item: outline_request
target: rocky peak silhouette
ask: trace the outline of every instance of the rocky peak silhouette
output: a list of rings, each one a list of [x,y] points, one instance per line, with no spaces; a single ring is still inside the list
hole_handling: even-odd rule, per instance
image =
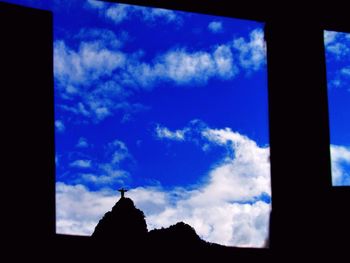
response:
[[[114,244],[126,245],[130,244],[134,244],[137,242],[143,242],[148,232],[144,214],[142,211],[136,208],[132,200],[129,198],[122,197],[114,206],[111,211],[107,212],[99,222],[96,227],[91,237],[96,240],[108,241]]]
[[[215,255],[223,255],[239,259],[241,254],[237,248],[224,246],[202,240],[197,234],[193,227],[183,222],[179,222],[167,228],[155,229],[148,232],[144,214],[141,210],[137,209],[130,198],[121,197],[113,207],[112,210],[106,213],[96,226],[91,238],[92,243],[87,243],[84,247],[84,251],[89,251],[89,261],[93,256],[97,256],[97,262],[108,261],[111,256],[118,257],[119,260],[132,258],[134,260],[152,259],[155,263],[157,259],[162,259],[161,263],[171,255],[172,262],[174,259],[182,260],[186,258],[187,262],[192,256],[196,261],[199,254],[203,259],[207,259]],[[259,255],[259,250],[253,250],[251,256]]]
[[[174,257],[180,257],[181,260],[184,260],[183,256],[187,255],[186,256],[188,260],[188,255],[193,255],[202,254],[207,246],[206,242],[200,239],[193,228],[189,225],[183,222],[179,222],[167,228],[156,229],[149,232],[148,235],[149,244],[150,244],[159,251],[162,251],[163,255],[172,255],[172,260],[177,261]]]
[[[193,227],[183,222],[179,222],[167,228],[155,229],[149,232],[149,239],[153,243],[158,246],[174,246],[181,247],[179,246],[188,247],[194,247],[202,245],[204,242],[197,234]]]
[[[166,247],[196,247],[202,245],[204,241],[199,237],[191,226],[182,222],[179,222],[167,228],[155,229],[149,232],[148,232],[144,214],[142,211],[136,208],[131,198],[121,197],[117,203],[113,206],[112,210],[107,212],[99,222],[96,227],[92,235],[92,239],[101,241],[110,245],[116,245],[125,247],[129,246],[142,245]]]

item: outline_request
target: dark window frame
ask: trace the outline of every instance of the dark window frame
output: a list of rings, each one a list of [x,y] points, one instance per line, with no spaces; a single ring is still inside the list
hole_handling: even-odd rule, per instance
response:
[[[237,249],[231,254],[226,255],[228,259],[238,253],[241,259],[249,259],[251,254],[261,257],[268,256],[282,260],[287,256],[296,259],[322,253],[335,256],[335,250],[340,259],[346,253],[346,244],[342,244],[341,237],[350,236],[350,230],[346,227],[350,219],[345,208],[348,204],[350,187],[332,187],[331,179],[327,90],[323,30],[350,32],[350,23],[347,17],[347,6],[339,0],[333,0],[330,5],[317,5],[286,1],[277,5],[269,1],[241,1],[234,6],[233,1],[189,0],[183,2],[176,0],[123,0],[118,2],[238,18],[260,21],[265,23],[265,37],[267,42],[268,91],[271,161],[272,193],[273,197],[270,230],[270,249],[265,250],[253,249]],[[35,44],[45,41],[42,54],[37,56],[44,78],[33,77],[28,80],[16,79],[18,73],[7,76],[11,80],[15,79],[18,87],[31,83],[38,84],[38,89],[45,92],[38,98],[27,92],[23,93],[33,101],[21,99],[20,103],[25,115],[17,115],[18,121],[8,122],[12,130],[7,134],[15,143],[10,149],[18,150],[25,148],[36,149],[40,154],[26,157],[20,166],[14,161],[6,163],[10,168],[16,167],[24,186],[20,188],[19,201],[15,205],[26,203],[30,208],[18,210],[14,209],[10,210],[13,221],[20,229],[29,249],[33,230],[27,230],[36,228],[36,234],[42,245],[50,241],[52,252],[73,245],[84,246],[84,241],[78,238],[75,240],[55,234],[55,179],[52,175],[55,171],[53,87],[52,46],[52,16],[51,12],[22,8],[16,9],[0,2],[1,9],[10,10],[8,14],[10,24],[5,25],[12,30],[4,31],[12,37],[7,46],[12,52],[23,47],[21,37],[9,31],[25,32],[32,25],[38,26],[37,40],[31,38],[33,50],[42,52]],[[23,126],[22,121],[34,117],[38,132],[24,135],[28,140],[14,141],[22,134]],[[18,99],[18,91],[9,89],[5,95],[12,100]],[[28,28],[16,26],[12,15],[22,22],[30,24]],[[20,67],[19,72],[27,72],[35,73],[37,69]],[[16,183],[16,178],[8,178],[5,183],[10,185]],[[31,212],[37,216],[27,222],[22,221],[31,216]],[[23,54],[24,58],[33,59],[32,54]],[[16,239],[15,235],[11,233],[9,240]],[[10,65],[13,57],[4,61]],[[27,174],[34,177],[34,181],[27,178]],[[23,57],[16,57],[20,62]]]

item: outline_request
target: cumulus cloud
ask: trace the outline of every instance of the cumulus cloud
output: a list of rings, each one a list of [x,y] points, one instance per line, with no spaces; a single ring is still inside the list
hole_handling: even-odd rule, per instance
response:
[[[124,46],[124,42],[128,39],[128,34],[125,32],[123,32],[117,36],[115,32],[104,28],[82,28],[79,32],[79,33],[74,36],[74,39],[80,40],[81,41],[98,43],[101,45],[99,46],[104,46],[109,49],[116,49],[120,48]]]
[[[162,139],[166,139],[178,141],[183,141],[184,139],[184,132],[185,131],[181,130],[170,131],[168,128],[157,125],[156,130],[155,128],[156,136],[157,138]]]
[[[350,46],[350,34],[346,33],[331,31],[324,31],[324,41],[326,52],[326,57],[328,65],[332,62],[332,67],[327,67],[328,83],[329,88],[333,87],[339,88],[345,87],[350,92],[350,69],[348,65],[349,64]]]
[[[185,47],[174,49],[170,49],[146,61],[142,60],[143,56],[139,52],[127,53],[122,51],[123,41],[111,31],[103,29],[95,28],[91,29],[82,29],[74,38],[81,40],[79,45],[74,48],[69,46],[62,39],[54,42],[54,69],[56,85],[59,96],[64,100],[56,107],[82,117],[87,121],[98,123],[117,112],[123,112],[121,122],[131,121],[133,115],[140,111],[147,110],[147,106],[136,103],[128,103],[129,99],[141,89],[149,91],[156,87],[160,82],[170,82],[179,86],[190,85],[205,85],[210,79],[231,80],[242,70],[249,72],[260,69],[265,64],[265,49],[262,30],[253,30],[250,34],[249,39],[243,38],[237,38],[232,41],[210,47],[206,50],[189,50]]]
[[[341,74],[343,74],[345,76],[350,77],[350,65],[349,67],[345,67],[341,69]]]
[[[256,29],[251,32],[249,36],[249,40],[242,38],[243,37],[233,40],[233,46],[239,53],[239,59],[241,67],[242,67],[248,70],[257,70],[266,63],[266,47],[264,39],[264,34],[262,29]]]
[[[159,19],[163,19],[166,22],[171,23],[169,22],[177,23],[181,23],[182,21],[181,17],[176,13],[174,11],[165,9],[157,8],[150,8],[152,9],[142,7],[138,7],[137,9],[136,7],[136,11],[142,13],[143,17],[146,21],[155,21]]]
[[[56,120],[55,123],[55,127],[58,132],[63,132],[65,131],[65,127],[64,123],[60,120]]]
[[[89,145],[86,138],[82,137],[80,137],[76,145],[77,148],[85,148],[89,147]]]
[[[342,67],[343,66],[339,66],[337,70],[334,72],[329,72],[329,76],[330,74],[332,77],[329,83],[330,87],[341,88],[346,88],[348,92],[349,90],[350,92],[350,67],[346,66]]]
[[[179,86],[190,85],[204,85],[211,79],[229,80],[234,78],[242,69],[248,73],[259,69],[265,64],[265,49],[262,30],[254,30],[249,34],[249,39],[237,38],[230,42],[213,46],[207,50],[189,51],[185,48],[171,49],[147,61],[143,61],[139,53],[125,53],[120,49],[123,44],[116,34],[108,30],[94,28],[92,29],[82,29],[74,38],[82,40],[76,48],[69,47],[64,40],[57,40],[54,44],[54,60],[55,86],[62,100],[57,105],[57,109],[69,112],[80,117],[79,122],[89,122],[98,123],[113,115],[117,112],[122,113],[121,122],[133,121],[133,115],[150,108],[139,103],[129,103],[130,98],[141,89],[148,91],[153,89],[161,82],[171,82]]]
[[[76,178],[70,181],[75,184],[80,184],[92,186],[99,189],[104,188],[113,188],[117,185],[122,185],[128,180],[130,175],[127,171],[122,169],[119,167],[109,163],[98,163],[95,168],[87,172],[82,173],[82,172],[76,174]],[[91,168],[90,166],[86,168]]]
[[[119,164],[119,163],[127,158],[132,158],[125,143],[119,140],[114,140],[114,141],[108,144],[107,152],[110,152],[111,157],[112,155],[111,162],[113,164]]]
[[[189,51],[185,48],[180,48],[168,51],[158,56],[152,61],[147,63],[143,62],[132,63],[128,66],[128,70],[131,84],[134,80],[136,86],[148,87],[153,86],[161,80],[166,81],[170,81],[178,85],[195,84],[205,84],[211,79],[215,78],[223,80],[228,80],[234,78],[242,68],[246,72],[258,71],[266,62],[266,51],[264,39],[264,32],[260,29],[256,29],[251,32],[248,40],[242,37],[235,39],[231,42],[218,45],[212,47],[208,50],[194,51]]]
[[[91,183],[99,187],[104,186],[108,186],[116,183],[123,184],[125,178],[129,175],[126,171],[122,170],[118,170],[112,169],[112,167],[105,165],[101,167],[103,168],[103,169],[106,173],[101,175],[97,175],[92,173],[86,173],[80,174],[80,178],[76,181],[80,182],[79,181],[86,183]]]
[[[233,64],[233,55],[231,50],[228,46],[224,45],[219,45],[215,50],[213,54],[214,59],[217,70],[218,73],[221,78],[225,79],[225,78],[229,79],[233,77],[237,73],[237,69]]]
[[[147,110],[147,106],[142,105],[138,103],[129,103],[128,98],[134,91],[128,88],[123,81],[123,76],[127,73],[125,67],[128,60],[132,59],[132,55],[124,53],[120,51],[121,41],[114,33],[108,30],[93,28],[95,29],[83,29],[74,37],[81,41],[77,48],[68,47],[66,42],[62,40],[55,41],[54,48],[54,66],[55,86],[59,95],[63,100],[58,103],[57,108],[64,111],[69,112],[80,117],[80,121],[85,121],[97,123],[113,115],[116,111],[121,112],[128,116],[124,121],[131,120],[133,115],[140,111]]]
[[[65,41],[59,40],[54,42],[54,73],[57,80],[63,85],[71,84],[72,85],[83,85],[99,79],[103,77],[111,76],[111,74],[117,67],[123,67],[125,60],[124,54],[118,51],[108,49],[99,42],[81,42],[78,51],[73,50],[66,46]]]
[[[324,40],[325,46],[328,46],[334,42],[337,37],[337,35],[338,33],[334,31],[324,31]]]
[[[89,5],[92,8],[101,9],[106,7],[106,3],[103,2],[98,0],[87,0],[88,7]]]
[[[229,129],[212,129],[208,128],[202,130],[202,135],[209,143],[230,148],[234,154],[229,154],[213,167],[208,173],[205,182],[198,185],[184,188],[176,187],[167,191],[160,186],[152,186],[138,187],[129,191],[127,195],[133,199],[137,207],[144,211],[149,229],[166,227],[179,221],[183,221],[193,226],[199,235],[205,240],[221,244],[235,246],[260,247],[264,245],[268,235],[268,227],[270,208],[270,204],[262,199],[262,195],[271,196],[270,180],[269,147],[259,147],[253,140]],[[112,203],[111,199],[116,193],[111,191],[106,196],[105,192],[92,192],[81,186],[72,186],[59,183],[60,188],[58,201],[66,203],[56,209],[67,209],[63,211],[58,211],[57,224],[61,226],[58,230],[63,233],[91,234],[95,225],[104,212],[109,211],[116,199]],[[96,198],[95,203],[99,203],[104,209],[99,210],[87,215],[83,218],[74,209],[74,205],[78,201],[84,203],[83,207],[88,206],[92,195]],[[73,206],[68,206],[71,201]]]
[[[179,24],[182,20],[178,13],[171,10],[169,10],[158,8],[143,7],[134,5],[118,4],[108,4],[99,2],[92,0],[88,0],[88,7],[99,10],[100,14],[115,24],[119,24],[126,20],[133,18],[140,18],[144,21],[148,22],[163,21],[167,23],[175,23]]]
[[[345,44],[338,42],[327,46],[327,51],[333,54],[338,59],[340,59],[345,56],[349,53],[349,49]]]
[[[223,45],[215,48],[210,52],[203,51],[189,52],[185,49],[171,50],[162,55],[157,57],[152,63],[140,63],[130,65],[129,69],[130,75],[137,85],[140,85],[146,87],[152,86],[162,80],[165,81],[170,81],[178,85],[194,84],[206,84],[209,79],[216,78],[225,80],[230,79],[238,73],[238,69],[233,62],[233,55],[229,47]]]
[[[101,190],[97,192],[89,191],[84,185],[68,185],[61,182],[56,182],[56,233],[82,235],[91,235],[94,228],[99,220],[107,210],[108,212],[117,200],[116,193],[105,190]]]
[[[67,169],[65,173],[59,179],[72,184],[81,184],[88,185],[95,188],[115,187],[118,185],[122,185],[130,179],[130,175],[126,168],[133,164],[134,160],[133,156],[129,152],[127,145],[123,142],[119,140],[114,140],[99,147],[94,147],[94,151],[96,152],[102,151],[103,153],[97,155],[98,159],[89,154],[84,148],[89,147],[86,138],[80,137],[75,149],[84,149],[84,153],[77,151],[66,154],[70,160],[69,167],[75,169]]]
[[[123,21],[128,18],[128,6],[121,4],[117,5],[114,5],[110,7],[105,10],[105,17],[111,20],[115,23],[117,24],[122,22]]]
[[[74,162],[70,163],[71,168],[72,167],[79,168],[90,168],[91,166],[91,160],[75,160]]]
[[[157,124],[154,129],[154,133],[155,137],[162,140],[185,141],[194,143],[201,147],[205,151],[210,149],[207,138],[204,138],[203,131],[208,128],[206,123],[198,119],[194,119],[189,122],[185,127],[181,129],[177,129],[173,131],[167,127],[161,124]]]
[[[133,158],[128,149],[125,143],[119,140],[114,140],[103,147],[105,152],[105,160],[102,160],[96,163],[94,168],[91,172],[87,173],[80,173],[78,177],[74,182],[82,183],[86,183],[93,184],[99,187],[110,187],[116,184],[122,184],[129,178],[129,174],[126,170],[122,168],[122,163],[128,158],[132,163]]]
[[[332,182],[334,186],[349,185],[350,185],[350,147],[335,145],[331,145],[331,152],[332,174]]]
[[[333,31],[324,31],[324,40],[325,46],[327,53],[335,58],[335,59],[340,60],[345,58],[349,55],[350,51],[350,38],[348,33],[337,32]]]
[[[63,103],[58,107],[64,110],[96,122],[102,121],[116,110],[123,111],[132,111],[134,105],[127,103],[126,98],[131,94],[115,81],[112,77],[116,69],[124,68],[125,60],[125,54],[119,51],[109,49],[101,43],[97,41],[85,42],[81,42],[78,50],[76,51],[66,46],[65,41],[56,41],[54,49],[54,62],[56,86],[62,98],[68,100],[76,99],[77,103],[73,105]]]
[[[223,28],[222,26],[222,22],[217,21],[213,21],[209,23],[208,28],[212,33],[217,33],[222,32]]]

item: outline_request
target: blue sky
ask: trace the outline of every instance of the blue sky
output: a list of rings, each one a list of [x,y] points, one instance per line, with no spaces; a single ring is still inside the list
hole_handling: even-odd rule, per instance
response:
[[[350,34],[346,33],[330,31],[325,31],[325,39],[326,59],[328,90],[329,112],[330,116],[329,120],[330,124],[332,168],[332,180],[334,186],[350,185],[350,125],[349,123],[350,109],[349,105],[350,101]]]
[[[191,224],[203,239],[225,245],[252,247],[262,247],[267,239],[271,198],[267,104],[267,84],[265,44],[263,38],[263,24],[257,22],[117,4],[109,4],[93,1],[44,1],[14,0],[10,2],[54,11],[54,48],[56,159],[56,228],[58,233],[82,235],[90,235],[101,216],[119,199],[118,187],[129,188],[128,196],[145,212],[148,229],[166,227],[179,221]],[[325,38],[330,115],[333,185],[350,185],[350,169],[349,104],[350,70],[349,65],[350,39],[348,34],[326,31]]]

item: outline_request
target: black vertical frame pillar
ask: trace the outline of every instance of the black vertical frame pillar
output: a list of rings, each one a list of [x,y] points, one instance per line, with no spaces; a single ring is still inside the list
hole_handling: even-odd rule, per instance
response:
[[[46,243],[55,234],[55,213],[54,136],[53,60],[53,17],[51,12],[22,7],[4,3],[0,3],[1,61],[2,66],[1,75],[2,141],[3,158],[2,165],[2,188],[6,190],[6,197],[2,200],[5,207],[1,213],[6,222],[2,226],[7,239],[4,243],[13,247],[17,252],[11,256],[21,256],[21,252],[39,253]]]
[[[273,18],[267,23],[265,32],[267,41],[269,101],[272,187],[272,204],[273,208],[271,232],[271,245],[274,250],[300,253],[326,244],[329,226],[327,211],[327,199],[331,184],[327,92],[324,48],[323,39],[323,30],[316,19],[294,17]]]

